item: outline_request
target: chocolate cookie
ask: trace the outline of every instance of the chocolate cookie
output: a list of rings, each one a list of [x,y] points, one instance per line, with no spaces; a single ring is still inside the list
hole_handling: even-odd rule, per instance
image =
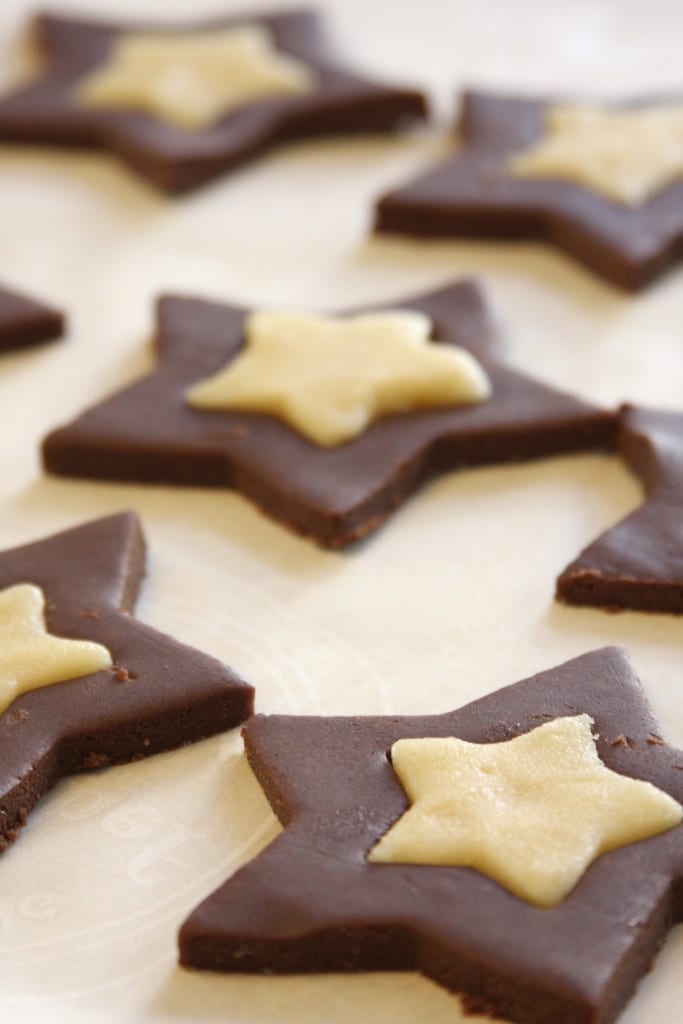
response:
[[[461,466],[514,461],[611,445],[615,416],[542,384],[497,362],[492,353],[492,331],[478,286],[467,281],[391,306],[420,311],[432,319],[435,339],[444,344],[457,344],[471,351],[485,367],[494,390],[491,398],[480,404],[384,416],[353,441],[334,448],[320,448],[275,417],[261,414],[200,410],[187,405],[184,396],[189,386],[213,373],[236,356],[242,347],[246,311],[235,307],[193,299],[166,297],[159,300],[157,344],[161,364],[156,371],[46,437],[43,448],[45,469],[61,475],[184,485],[233,487],[294,530],[329,547],[342,547],[371,532],[429,477]]]
[[[64,317],[62,313],[16,292],[0,287],[0,351],[18,349],[58,338],[64,333]]]
[[[619,449],[627,464],[643,483],[647,496],[644,504],[593,542],[566,568],[557,581],[557,598],[572,604],[683,614],[683,414],[624,406],[620,416]]]
[[[566,180],[521,177],[510,172],[509,161],[544,137],[546,113],[555,101],[467,92],[463,97],[460,123],[463,145],[456,155],[413,182],[384,196],[377,204],[375,228],[379,232],[395,232],[413,236],[483,238],[505,241],[517,239],[542,239],[556,245],[601,276],[628,291],[641,289],[678,259],[683,231],[683,180],[672,181],[641,204],[631,205],[612,201],[591,188]]]
[[[598,856],[563,902],[549,909],[538,909],[473,868],[369,863],[367,854],[405,812],[409,803],[387,756],[395,741],[409,737],[457,737],[478,744],[499,743],[554,719],[588,713],[593,718],[599,756],[606,767],[622,776],[648,780],[680,803],[683,798],[683,753],[666,746],[626,654],[607,647],[494,693],[451,714],[420,717],[335,718],[256,716],[244,729],[247,757],[285,831],[251,863],[244,867],[194,911],[180,931],[180,960],[186,966],[231,972],[298,973],[338,971],[418,970],[461,997],[467,1012],[485,1013],[528,1024],[607,1024],[615,1020],[681,914],[680,883],[683,867],[683,826]]]
[[[45,625],[52,636],[95,642],[110,652],[112,666],[92,674],[42,686],[18,695],[0,715],[0,851],[16,838],[34,804],[63,776],[85,770],[133,761],[201,739],[242,723],[252,712],[253,689],[224,664],[180,643],[135,620],[131,614],[144,572],[144,541],[136,515],[130,511],[95,521],[31,544],[0,553],[0,592],[23,583],[41,589],[45,599]],[[0,670],[0,683],[7,682]]]
[[[0,140],[109,149],[155,185],[169,192],[182,192],[196,187],[281,142],[325,135],[393,131],[408,121],[426,117],[426,98],[416,90],[383,85],[344,70],[330,54],[317,16],[308,10],[292,13],[241,16],[179,24],[102,23],[44,14],[35,23],[36,36],[49,66],[42,77],[5,97],[0,103]],[[247,24],[267,33],[279,54],[301,63],[314,77],[313,89],[299,94],[254,100],[226,114],[199,131],[187,131],[159,117],[138,110],[92,108],[80,101],[76,92],[85,79],[107,62],[117,41],[127,33],[189,34],[238,27]]]

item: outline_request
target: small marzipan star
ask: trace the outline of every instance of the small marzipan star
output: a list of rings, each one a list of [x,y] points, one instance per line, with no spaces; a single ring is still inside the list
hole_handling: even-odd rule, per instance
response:
[[[662,188],[683,175],[683,104],[635,109],[615,109],[569,105],[551,107],[546,114],[546,132],[532,147],[512,157],[507,167],[513,174],[524,177],[557,178],[575,182],[623,204],[636,206],[643,203]]]
[[[229,111],[255,100],[310,91],[314,84],[314,75],[306,65],[276,50],[266,29],[257,25],[247,25],[237,28],[183,35],[131,33],[123,35],[114,46],[112,55],[105,65],[83,81],[78,91],[80,100],[88,106],[134,109],[150,113],[187,130],[201,130]]]
[[[112,666],[112,657],[105,646],[90,641],[61,638],[47,633],[44,614],[45,600],[42,590],[33,584],[19,584],[0,590],[0,713],[5,710],[16,697],[29,690],[88,675]]]
[[[188,405],[208,409],[234,409],[275,414],[318,445],[326,447],[342,444],[361,434],[372,421],[384,414],[481,402],[492,393],[488,377],[475,358],[462,348],[431,344],[432,322],[421,312],[401,310],[374,313],[344,318],[325,317],[293,312],[256,312],[247,318],[245,350],[212,377],[197,384],[187,392]]]
[[[455,738],[402,739],[392,746],[392,762],[412,805],[369,854],[371,862],[470,866],[495,879],[520,897],[540,906],[556,906],[599,855],[675,827],[681,822],[682,808],[674,799],[650,783],[629,778],[608,769],[599,759],[591,729],[592,719],[586,714],[556,719],[512,740],[490,744],[471,743]]]

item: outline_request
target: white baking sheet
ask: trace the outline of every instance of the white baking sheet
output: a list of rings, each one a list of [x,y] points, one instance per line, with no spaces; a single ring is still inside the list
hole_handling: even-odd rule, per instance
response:
[[[183,200],[160,197],[108,156],[0,148],[0,278],[67,308],[72,326],[65,342],[0,359],[0,541],[5,548],[125,507],[139,510],[150,542],[149,575],[137,610],[142,619],[228,661],[256,685],[259,711],[294,713],[411,713],[444,711],[594,647],[613,642],[629,647],[669,740],[683,744],[682,622],[669,617],[573,610],[552,604],[554,577],[587,541],[639,503],[640,487],[615,459],[589,455],[452,474],[423,489],[372,540],[345,554],[324,553],[268,521],[239,496],[229,493],[81,483],[42,476],[36,448],[45,432],[148,367],[152,301],[167,289],[241,302],[331,308],[390,299],[476,272],[486,284],[514,363],[548,381],[605,403],[627,400],[681,406],[683,295],[680,270],[638,299],[622,296],[546,247],[367,240],[371,199],[446,150],[443,135],[418,134],[406,138],[330,141],[288,147]],[[243,761],[236,732],[144,763],[66,781],[41,803],[19,841],[0,860],[0,1016],[3,1021],[272,1024],[407,1024],[416,1020],[452,1024],[461,1019],[455,999],[416,975],[244,979],[183,972],[175,966],[176,927],[197,902],[273,837],[279,828]],[[340,46],[357,65],[426,85],[436,93],[443,132],[456,88],[462,84],[617,94],[679,87],[682,14],[675,0],[549,3],[542,0],[328,0],[326,8]],[[623,1024],[678,1021],[683,997],[683,934],[674,933],[623,1018]],[[248,8],[248,0],[192,3],[175,0],[81,0],[80,10],[98,15],[186,15]],[[30,2],[4,0],[0,8],[0,67],[9,79]]]

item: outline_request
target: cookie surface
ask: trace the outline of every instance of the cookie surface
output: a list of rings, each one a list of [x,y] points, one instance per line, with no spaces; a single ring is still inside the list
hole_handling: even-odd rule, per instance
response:
[[[0,286],[0,352],[26,347],[61,337],[64,330],[64,317],[62,313],[27,296]]]
[[[144,541],[136,515],[126,512],[82,525],[41,541],[0,553],[0,590],[24,582],[41,588],[46,598],[46,624],[50,634],[93,641],[111,652],[112,668],[30,691],[17,697],[0,716],[0,851],[16,838],[34,804],[63,776],[80,771],[129,762],[207,737],[240,724],[252,713],[253,689],[221,662],[179,643],[132,618],[131,614],[144,572]]]
[[[329,53],[317,15],[307,10],[289,14],[255,15],[173,24],[162,22],[151,24],[105,23],[45,14],[35,22],[37,37],[48,64],[46,73],[36,81],[18,89],[0,101],[0,140],[109,149],[156,186],[170,192],[182,192],[197,187],[280,142],[324,135],[389,131],[426,114],[426,101],[419,91],[384,85],[346,71]],[[280,53],[309,67],[316,78],[315,89],[304,94],[250,102],[200,131],[190,132],[145,112],[90,108],[77,100],[78,85],[106,62],[116,41],[125,34],[149,32],[191,33],[253,24],[267,31]]]
[[[647,498],[640,507],[589,545],[561,574],[557,582],[557,597],[571,604],[683,614],[683,414],[626,406],[622,411],[619,444],[622,457],[644,486]]]
[[[354,441],[331,450],[318,447],[273,416],[200,410],[188,406],[183,397],[190,386],[220,369],[242,349],[245,309],[193,299],[166,297],[160,300],[157,344],[160,362],[157,371],[49,435],[44,442],[44,463],[48,472],[72,476],[235,488],[290,528],[328,547],[342,547],[370,533],[427,478],[459,466],[514,461],[611,445],[614,415],[538,382],[498,362],[493,355],[492,330],[479,287],[468,281],[391,306],[423,312],[433,320],[435,341],[463,346],[480,360],[492,383],[493,396],[478,405],[384,416]]]
[[[387,755],[395,741],[409,737],[457,737],[475,743],[496,743],[527,733],[546,721],[586,713],[593,719],[600,760],[618,774],[649,781],[681,802],[683,753],[666,746],[626,654],[616,647],[593,652],[487,696],[451,714],[425,717],[346,718],[258,716],[243,730],[248,760],[285,830],[266,850],[229,880],[192,913],[180,932],[180,961],[187,966],[233,972],[300,973],[323,971],[418,970],[462,997],[466,1011],[486,1013],[529,1024],[605,1024],[615,1020],[681,912],[675,896],[683,867],[683,826],[600,856],[559,906],[542,910],[516,897],[484,875],[469,868],[399,864],[369,864],[367,853],[404,813],[408,802]]]
[[[554,101],[469,92],[463,96],[461,120],[463,147],[456,155],[419,178],[381,198],[376,207],[376,231],[427,237],[487,238],[495,241],[542,239],[558,247],[618,287],[631,291],[643,288],[677,260],[683,229],[683,181],[675,180],[640,205],[631,206],[611,201],[596,191],[570,181],[541,177],[524,178],[512,173],[508,162],[544,138],[544,115]]]

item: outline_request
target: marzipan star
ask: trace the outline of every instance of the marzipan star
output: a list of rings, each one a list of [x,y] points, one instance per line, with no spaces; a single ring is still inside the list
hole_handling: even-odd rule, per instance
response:
[[[615,416],[516,372],[493,358],[492,332],[481,293],[474,284],[465,282],[413,299],[392,303],[392,307],[423,314],[433,323],[434,342],[466,348],[482,366],[491,384],[490,398],[473,404],[384,415],[353,440],[330,449],[311,442],[278,416],[232,410],[195,409],[187,403],[187,392],[237,359],[243,349],[248,312],[238,307],[172,296],[160,299],[157,341],[160,365],[154,372],[48,436],[44,443],[44,463],[49,472],[74,476],[236,488],[266,512],[298,532],[330,547],[341,547],[371,532],[428,477],[462,466],[512,461],[612,445]]]
[[[135,514],[123,513],[89,523],[26,546],[0,552],[0,603],[16,588],[39,588],[45,596],[45,625],[52,638],[78,638],[110,653],[110,664],[79,664],[71,677],[18,694],[0,714],[0,851],[16,838],[34,804],[64,775],[107,765],[125,763],[204,738],[243,722],[251,713],[254,691],[224,664],[135,620],[131,614],[144,572],[144,540]],[[2,652],[2,678],[7,679],[6,650]]]
[[[45,622],[45,602],[42,590],[32,584],[16,584],[0,591],[0,714],[19,695],[36,688],[91,674],[111,666],[111,655],[103,645],[89,641],[60,638],[47,633]]]
[[[571,604],[683,614],[683,413],[626,406],[621,410],[618,440],[621,455],[635,475],[642,481],[646,494],[642,505],[591,543],[561,574],[557,582],[557,597]]]
[[[657,834],[681,823],[681,805],[651,784],[612,772],[599,759],[591,729],[592,720],[586,715],[557,718],[511,740],[495,743],[470,743],[453,737],[399,740],[392,746],[392,763],[412,805],[369,853],[371,863],[408,863],[472,867],[492,877],[521,898],[540,906],[554,906],[563,900],[594,859],[605,852]]]
[[[328,135],[392,131],[426,115],[426,99],[418,90],[381,84],[346,70],[331,57],[317,14],[308,11],[169,24],[106,23],[47,15],[37,18],[35,28],[47,65],[44,75],[0,99],[0,140],[108,149],[158,187],[169,192],[182,192],[199,186],[282,142]],[[240,64],[240,83],[228,82],[215,50],[222,36],[247,30],[247,73],[243,41],[233,65]],[[188,42],[192,66],[170,68],[158,46],[169,36]],[[140,52],[156,65],[154,80],[140,69]],[[265,72],[262,58],[267,47],[276,59]],[[206,61],[198,57],[204,73],[198,74],[197,51],[208,46]],[[286,89],[273,96],[270,86],[286,80]],[[261,74],[254,75],[254,57],[260,62]],[[108,106],[120,95],[120,108]],[[169,120],[169,102],[176,122]]]
[[[581,184],[611,200],[636,207],[642,204],[667,185],[683,176],[683,106],[679,104],[626,110],[562,105],[551,107],[546,116],[545,133],[535,144],[513,156],[507,166],[514,175],[565,180]]]
[[[335,318],[299,313],[252,313],[245,325],[245,350],[217,374],[188,390],[187,401],[196,408],[233,409],[276,414],[320,446],[336,446],[362,434],[371,422],[384,414],[475,403],[490,397],[490,383],[474,357],[463,349],[430,343],[431,321],[422,314],[406,310]]]
[[[111,58],[104,66],[85,78],[79,89],[79,97],[87,104],[104,108],[141,110],[190,130],[201,129],[228,112],[257,99],[307,92],[314,87],[314,75],[308,66],[279,54],[273,46],[270,35],[260,25],[186,35],[149,35],[144,33],[123,35],[114,47]]]
[[[501,241],[539,239],[559,247],[598,274],[627,291],[643,288],[679,258],[683,234],[683,153],[680,124],[681,104],[654,103],[571,114],[575,107],[557,106],[555,101],[468,92],[463,97],[460,123],[463,145],[454,156],[416,180],[379,199],[376,211],[376,231],[427,237],[480,238]],[[645,120],[645,135],[631,143],[629,132]],[[583,183],[565,179],[580,167]]]
[[[563,900],[551,908],[536,907],[474,868],[402,863],[371,863],[367,856],[406,812],[409,802],[392,766],[389,753],[399,740],[453,737],[471,744],[499,744],[531,733],[539,724],[585,715],[592,719],[600,761],[625,781],[645,780],[679,803],[683,800],[683,753],[665,744],[626,654],[615,647],[590,653],[485,697],[453,713],[434,716],[348,718],[257,716],[243,729],[247,758],[285,830],[255,859],[240,870],[193,912],[180,931],[180,959],[187,966],[232,972],[271,973],[394,970],[417,970],[463,998],[465,1011],[528,1024],[609,1024],[615,1020],[683,911],[679,894],[683,875],[683,825],[599,855]]]

